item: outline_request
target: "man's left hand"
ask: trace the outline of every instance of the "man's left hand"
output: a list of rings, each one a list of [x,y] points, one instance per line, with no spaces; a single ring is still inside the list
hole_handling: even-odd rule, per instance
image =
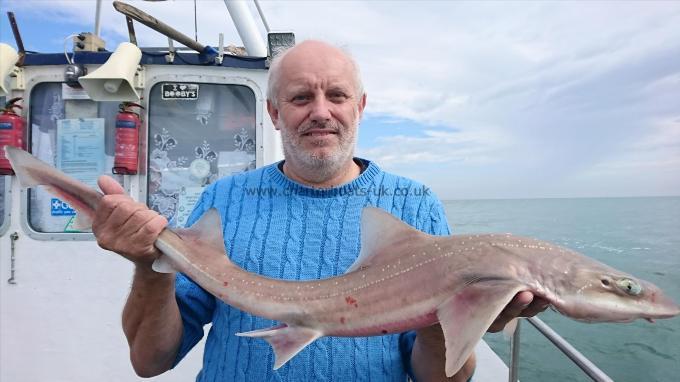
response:
[[[549,305],[548,301],[539,297],[535,297],[530,291],[524,291],[516,294],[512,301],[506,306],[489,328],[488,331],[493,333],[501,331],[512,319],[519,317],[531,317],[545,310]]]

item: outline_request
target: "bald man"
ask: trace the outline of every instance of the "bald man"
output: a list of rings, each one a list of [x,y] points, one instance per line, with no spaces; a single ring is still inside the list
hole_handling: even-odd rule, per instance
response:
[[[271,64],[267,108],[276,130],[280,130],[285,160],[281,162],[220,180],[207,187],[189,219],[189,226],[210,208],[216,208],[221,215],[227,253],[234,262],[248,271],[275,278],[295,280],[321,279],[341,274],[354,262],[360,251],[360,215],[365,205],[382,208],[414,227],[430,234],[449,235],[450,231],[440,202],[419,183],[381,170],[376,163],[354,156],[359,122],[367,103],[357,64],[342,50],[319,41],[306,41],[278,56]],[[168,221],[155,212],[123,195],[121,187],[109,177],[101,177],[100,186],[105,194],[92,227],[100,246],[118,253],[136,263],[132,289],[123,311],[123,328],[129,343],[132,365],[139,376],[150,377],[173,368],[204,335],[203,326],[212,322],[205,347],[203,367],[196,381],[261,381],[278,380],[305,381],[405,381],[408,373],[417,381],[468,380],[475,369],[474,355],[452,379],[446,379],[444,341],[439,325],[414,332],[382,336],[349,338],[327,337],[317,340],[276,371],[272,370],[274,359],[271,347],[263,340],[234,336],[238,333],[273,326],[272,321],[253,316],[225,304],[182,275],[159,274],[152,271],[151,264],[161,253],[152,245]],[[525,292],[517,295],[491,327],[490,331],[498,331],[513,317],[532,315],[545,308],[545,303]],[[266,194],[245,191],[256,188],[269,190]]]

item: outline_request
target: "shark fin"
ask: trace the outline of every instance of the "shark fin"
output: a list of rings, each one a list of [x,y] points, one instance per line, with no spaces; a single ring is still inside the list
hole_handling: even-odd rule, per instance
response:
[[[464,364],[485,332],[504,308],[523,287],[518,284],[509,285],[505,283],[486,283],[474,284],[461,290],[438,307],[437,314],[444,335],[446,351],[446,377],[452,377]]]
[[[207,291],[216,296],[224,295],[227,284],[216,280],[239,268],[229,258],[226,251],[220,214],[217,209],[210,208],[189,228],[174,229],[163,232],[164,236],[157,239],[154,245],[165,255],[160,257],[154,262],[154,266],[159,272],[169,271],[172,267],[175,271],[184,273],[198,283]],[[166,267],[162,262],[168,262],[170,267]],[[163,256],[168,258],[163,260]]]
[[[389,261],[389,254],[397,254],[393,251],[389,249],[398,243],[401,244],[411,242],[416,242],[416,237],[421,237],[426,234],[415,229],[382,209],[373,207],[366,207],[362,210],[361,225],[361,251],[359,256],[351,266],[344,273],[348,273],[353,271]]]
[[[274,370],[278,369],[290,360],[294,356],[315,340],[322,337],[322,333],[317,330],[309,328],[296,326],[288,326],[284,324],[275,327],[236,334],[237,336],[261,338],[265,339],[273,348],[275,355],[275,359]]]
[[[189,228],[173,229],[180,237],[197,242],[221,253],[225,253],[225,246],[222,228],[221,218],[219,212],[214,208],[210,208]]]
[[[159,257],[153,262],[152,267],[153,270],[158,273],[174,273],[175,269],[170,262],[168,257],[166,255],[162,255]]]

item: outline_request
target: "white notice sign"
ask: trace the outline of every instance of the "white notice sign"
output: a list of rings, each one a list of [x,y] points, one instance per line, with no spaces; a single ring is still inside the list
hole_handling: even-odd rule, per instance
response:
[[[96,188],[96,179],[105,172],[106,159],[104,134],[105,130],[105,120],[101,118],[90,118],[88,119],[63,119],[57,121],[57,148],[56,163],[58,168],[67,174],[91,186]]]

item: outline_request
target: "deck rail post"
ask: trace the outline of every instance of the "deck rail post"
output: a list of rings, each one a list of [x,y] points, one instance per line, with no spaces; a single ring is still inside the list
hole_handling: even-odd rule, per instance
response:
[[[511,338],[510,349],[510,359],[509,378],[509,382],[518,382],[519,376],[519,364],[520,342],[520,337],[521,319],[517,319],[516,325],[515,329]]]
[[[593,381],[600,382],[614,382],[604,371],[599,368],[550,327],[537,317],[530,317],[525,319],[531,324],[545,337],[550,341],[561,351],[575,364],[587,374]],[[513,364],[510,369],[510,381],[515,382],[518,381],[512,377],[513,370],[517,366]],[[514,336],[510,346],[519,346],[519,337],[515,338]],[[519,357],[515,357],[510,360],[514,361]],[[514,357],[514,348],[512,351]]]

